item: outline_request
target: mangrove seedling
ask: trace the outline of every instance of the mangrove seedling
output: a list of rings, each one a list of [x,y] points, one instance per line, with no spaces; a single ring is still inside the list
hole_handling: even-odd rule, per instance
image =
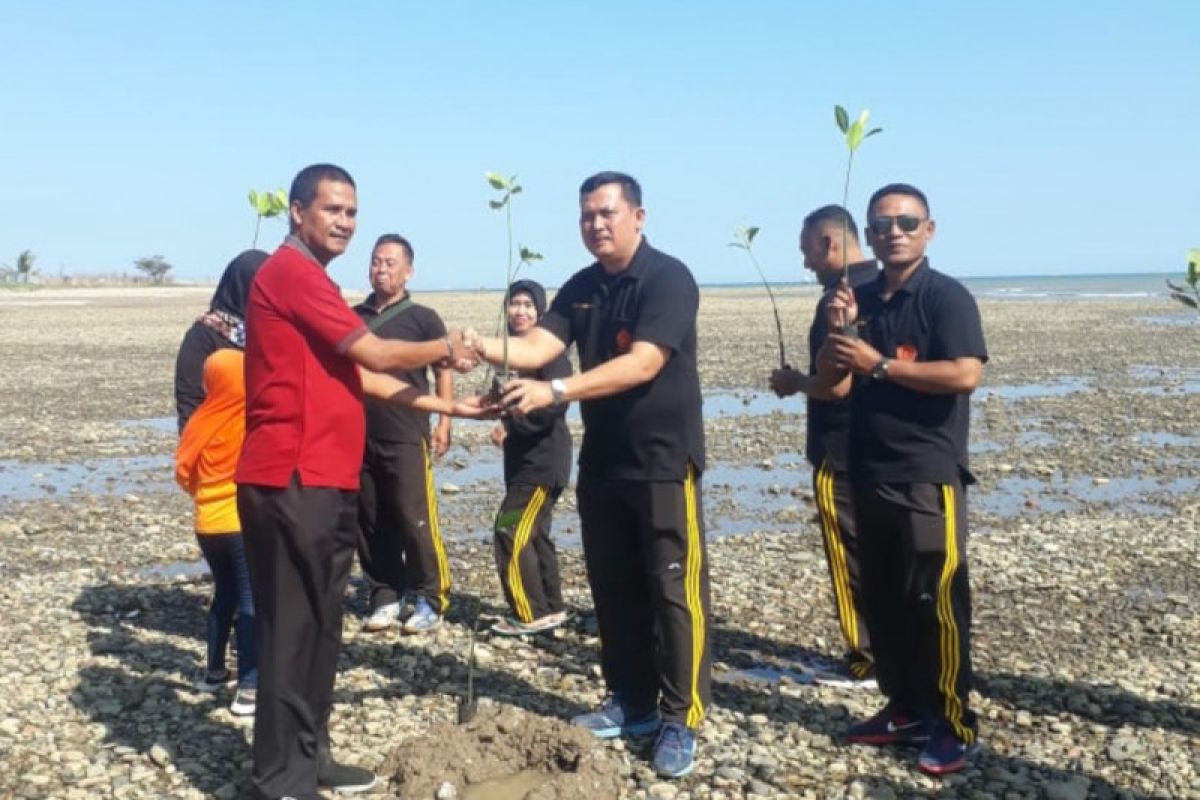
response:
[[[508,350],[509,335],[506,320],[509,288],[516,278],[522,267],[544,259],[541,254],[523,245],[518,246],[514,252],[514,242],[512,216],[512,200],[515,195],[520,193],[524,190],[517,182],[517,175],[506,177],[499,173],[490,171],[485,173],[485,178],[493,190],[499,193],[499,199],[488,200],[489,208],[496,211],[503,210],[505,214],[507,237],[507,261],[505,285],[497,328],[502,340],[502,360],[501,369],[497,376],[501,384],[509,379]]]
[[[780,315],[771,287],[760,267],[752,248],[752,244],[760,229],[754,226],[738,228],[735,232],[734,240],[727,246],[743,249],[747,255],[765,288],[772,306],[777,332],[780,366],[781,369],[788,369],[785,353],[785,348]]]
[[[1185,279],[1186,287],[1168,280],[1166,282],[1170,290],[1171,297],[1191,308],[1200,311],[1200,248],[1190,248],[1188,255],[1188,265]]]
[[[249,195],[249,201],[256,214],[256,224],[252,244],[252,249],[257,247],[257,241],[262,220],[281,216],[288,210],[288,198],[286,192],[281,188],[274,191],[266,191],[260,192],[251,188]]]
[[[848,155],[843,188],[842,208],[848,210],[850,180],[854,156],[858,148],[865,139],[882,132],[882,128],[878,127],[868,130],[869,109],[864,108],[855,121],[851,123],[847,111],[840,105],[835,105],[834,110],[836,123],[843,136],[848,149]],[[843,284],[848,286],[848,227],[844,221],[843,226],[842,259],[843,257],[842,278]],[[854,335],[854,329],[847,325],[843,327],[843,333]]]

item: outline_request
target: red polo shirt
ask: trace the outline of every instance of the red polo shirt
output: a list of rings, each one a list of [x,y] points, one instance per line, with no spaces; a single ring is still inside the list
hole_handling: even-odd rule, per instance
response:
[[[284,244],[263,264],[255,278],[247,300],[245,362],[246,392],[246,435],[235,479],[238,483],[283,488],[297,472],[302,486],[357,490],[365,438],[361,379],[353,361],[344,354],[346,349],[367,331],[362,321],[353,313],[322,266],[291,244]]]

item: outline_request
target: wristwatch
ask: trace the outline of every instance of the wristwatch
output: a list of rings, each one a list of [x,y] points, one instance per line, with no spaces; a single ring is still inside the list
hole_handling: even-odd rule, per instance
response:
[[[882,357],[878,363],[873,367],[870,373],[870,379],[878,381],[886,381],[888,373],[888,367],[891,359],[887,357]]]
[[[566,390],[564,380],[557,378],[550,380],[550,387],[552,394],[554,405],[562,405],[565,401],[565,396]]]

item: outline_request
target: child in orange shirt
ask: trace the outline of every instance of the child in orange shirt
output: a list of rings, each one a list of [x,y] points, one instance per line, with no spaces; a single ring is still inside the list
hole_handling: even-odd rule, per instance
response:
[[[236,629],[237,659],[237,688],[230,710],[237,715],[254,715],[258,672],[255,645],[255,613],[233,479],[245,433],[245,396],[242,350],[227,348],[214,351],[204,362],[203,382],[206,398],[184,426],[176,454],[175,481],[194,498],[196,539],[214,577],[214,595],[207,618],[207,661],[204,676],[195,684],[199,690],[211,692],[234,682],[225,662],[231,628]]]

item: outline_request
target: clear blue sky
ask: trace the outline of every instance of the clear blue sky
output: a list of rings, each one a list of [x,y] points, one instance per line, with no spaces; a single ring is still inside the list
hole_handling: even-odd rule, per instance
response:
[[[816,205],[840,201],[845,148],[833,123],[832,105],[869,109],[884,133],[864,143],[856,159],[849,206],[858,218],[872,189],[898,179],[926,189],[939,229],[929,254],[936,266],[959,276],[1183,270],[1187,247],[1200,245],[1200,44],[1200,2],[715,2],[178,3],[106,2],[7,3],[0,15],[3,124],[0,148],[0,262],[32,248],[44,272],[132,271],[133,258],[161,252],[185,279],[213,278],[254,233],[248,189],[287,186],[298,168],[315,161],[335,161],[350,170],[359,184],[360,217],[356,240],[330,272],[345,288],[364,288],[371,241],[392,230],[412,238],[417,251],[416,289],[502,285],[505,241],[502,216],[488,210],[484,170],[517,172],[526,189],[515,207],[518,238],[548,257],[532,276],[554,286],[589,261],[576,228],[578,182],[593,171],[621,168],[643,181],[651,241],[688,262],[702,283],[755,280],[741,252],[725,247],[738,224],[761,226],[756,252],[771,280],[798,280],[803,272],[795,247],[799,220]],[[285,228],[268,220],[260,243],[275,246]]]

